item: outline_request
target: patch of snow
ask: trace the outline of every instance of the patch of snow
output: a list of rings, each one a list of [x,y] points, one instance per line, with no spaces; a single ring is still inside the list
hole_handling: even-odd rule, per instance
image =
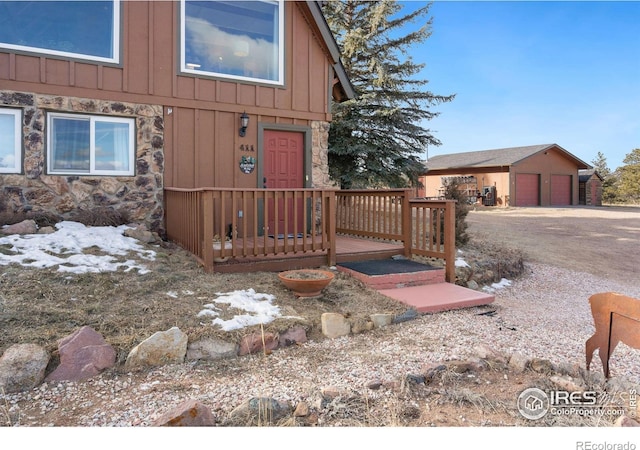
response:
[[[499,289],[505,288],[506,287],[511,286],[512,282],[508,279],[502,278],[499,282],[491,284],[492,285],[483,287],[483,290],[489,293],[492,293]]]
[[[455,266],[458,267],[470,267],[468,263],[462,258],[457,257],[455,261]]]
[[[7,265],[13,263],[17,263],[27,267],[39,268],[58,267],[58,272],[83,273],[96,273],[110,271],[116,271],[122,268],[127,272],[136,268],[141,275],[149,272],[145,266],[133,260],[119,261],[114,256],[126,256],[129,252],[133,252],[140,258],[148,260],[155,260],[155,251],[145,249],[136,239],[122,235],[129,226],[123,225],[116,227],[87,227],[81,223],[69,221],[64,221],[56,224],[57,231],[50,234],[11,235],[4,237],[0,237],[0,245],[10,245],[9,251],[15,254],[8,254],[0,253],[0,265]],[[96,248],[105,253],[105,255],[84,254],[83,251],[89,248]]]
[[[198,313],[197,317],[215,317],[211,324],[218,325],[225,331],[230,331],[253,325],[269,323],[281,316],[280,308],[271,302],[276,298],[272,294],[258,293],[252,288],[246,290],[238,290],[227,293],[216,293],[219,297],[213,300],[214,303],[204,305],[204,309]],[[243,310],[248,314],[235,315],[232,319],[224,320],[218,317],[216,303],[228,304],[231,307]]]

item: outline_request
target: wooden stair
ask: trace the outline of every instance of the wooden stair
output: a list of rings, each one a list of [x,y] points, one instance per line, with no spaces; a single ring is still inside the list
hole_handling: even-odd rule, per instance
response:
[[[371,261],[351,264],[347,267],[338,264],[337,269],[348,274],[361,281],[367,286],[377,290],[384,295],[407,305],[422,313],[432,313],[489,304],[495,300],[495,295],[470,289],[450,283],[445,282],[445,269],[425,265],[421,267],[416,262],[398,264],[393,262],[398,260],[389,260],[382,262],[376,259],[375,263]],[[374,266],[372,270],[369,266]]]

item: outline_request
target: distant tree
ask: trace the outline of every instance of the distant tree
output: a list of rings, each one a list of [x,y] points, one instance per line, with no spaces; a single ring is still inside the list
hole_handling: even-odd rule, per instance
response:
[[[619,175],[618,188],[618,196],[622,201],[635,203],[640,202],[640,148],[635,148],[631,153],[627,154],[623,161],[624,165],[618,168]]]
[[[598,152],[596,158],[591,161],[594,168],[603,179],[602,192],[602,198],[604,203],[612,203],[616,202],[618,196],[617,187],[617,180],[618,182],[617,172],[612,172],[608,167],[605,155],[601,152]]]
[[[593,160],[591,162],[594,168],[602,177],[606,179],[606,178],[612,174],[607,164],[606,157],[602,152],[598,152],[596,158]]]
[[[424,88],[429,81],[415,77],[424,66],[413,61],[411,47],[423,43],[431,34],[432,18],[426,19],[430,5],[419,8],[414,12],[401,15],[402,6],[396,1],[387,0],[375,1],[336,0],[324,2],[324,13],[340,47],[343,64],[357,94],[355,99],[332,105],[332,121],[329,134],[329,158],[330,176],[343,188],[398,187],[416,186],[423,169],[420,155],[429,146],[437,146],[441,144],[422,123],[440,114],[432,110],[432,106],[453,100],[454,95],[444,96],[434,94]],[[420,21],[419,29],[406,31],[415,21]]]

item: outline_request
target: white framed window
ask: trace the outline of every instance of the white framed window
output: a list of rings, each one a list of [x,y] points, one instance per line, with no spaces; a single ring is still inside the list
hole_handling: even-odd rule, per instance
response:
[[[0,173],[20,173],[22,170],[22,160],[21,156],[22,144],[22,132],[21,128],[22,118],[22,110],[0,108]]]
[[[59,113],[49,113],[47,117],[47,174],[54,174],[99,175],[130,176],[134,175],[135,167],[135,121],[131,118],[125,118]]]
[[[0,47],[13,50],[38,53],[62,57],[118,64],[120,59],[120,0],[52,1],[4,1],[0,2]]]
[[[205,1],[181,0],[181,36],[180,55],[181,72],[186,73],[277,85],[284,85],[284,0],[262,1]]]

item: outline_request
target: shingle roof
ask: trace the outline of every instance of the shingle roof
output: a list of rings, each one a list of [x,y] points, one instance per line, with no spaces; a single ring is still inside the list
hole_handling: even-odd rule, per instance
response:
[[[601,175],[595,170],[597,169],[590,169],[588,170],[579,170],[579,182],[585,182],[589,180],[593,175],[595,175],[602,181],[604,180],[603,179]]]
[[[592,167],[585,163],[556,144],[544,144],[539,145],[506,148],[460,153],[434,156],[424,163],[427,170],[433,170],[465,168],[503,167],[512,165],[535,154],[551,148],[557,148],[569,158],[574,160],[580,169]]]

